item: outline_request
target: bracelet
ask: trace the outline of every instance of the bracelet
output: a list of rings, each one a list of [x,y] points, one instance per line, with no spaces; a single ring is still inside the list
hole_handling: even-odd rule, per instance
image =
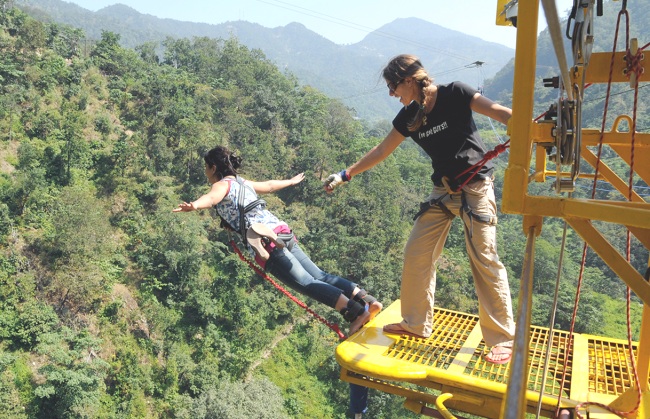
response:
[[[343,181],[347,182],[348,181],[352,179],[350,178],[352,177],[348,176],[346,169],[343,169],[339,174],[339,175]]]

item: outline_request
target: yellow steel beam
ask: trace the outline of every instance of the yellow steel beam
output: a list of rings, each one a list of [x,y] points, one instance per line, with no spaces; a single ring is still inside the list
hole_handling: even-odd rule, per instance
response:
[[[399,396],[409,400],[417,400],[423,403],[434,405],[437,398],[435,395],[404,387],[400,385],[387,382],[362,375],[361,376],[345,368],[341,368],[340,380],[348,382]]]
[[[548,217],[566,218],[570,217],[597,220],[646,229],[650,228],[650,204],[624,201],[604,201],[585,199],[571,199],[559,197],[528,196],[525,202],[525,206],[520,213]]]
[[[541,120],[536,122],[531,125],[530,140],[534,143],[541,145],[545,144],[551,146],[555,145],[555,140],[553,136],[553,131],[556,125],[555,121],[549,120]]]
[[[634,292],[645,304],[650,304],[650,286],[640,273],[635,270],[606,239],[596,230],[588,219],[567,217],[566,221],[589,245],[601,258]]]
[[[532,147],[529,139],[532,123],[531,116],[533,112],[535,79],[537,34],[539,7],[538,1],[528,1],[519,3],[514,76],[513,84],[512,117],[508,124],[508,132],[510,136],[510,148],[509,163],[505,172],[502,202],[502,210],[507,213],[521,213],[524,206],[525,191],[527,190],[529,165],[531,159]]]
[[[537,146],[535,149],[535,170],[534,174],[530,177],[530,181],[533,181],[542,183],[546,181],[546,177],[550,172],[546,169],[547,161],[547,156],[546,151],[543,147]]]
[[[619,146],[624,146],[629,149],[631,145],[631,134],[628,132],[605,132],[603,135],[602,143],[606,145]],[[582,129],[582,146],[597,146],[600,141],[600,131],[593,129]],[[640,149],[650,148],[650,134],[637,132],[635,135],[634,145]]]
[[[497,26],[513,26],[511,21],[506,19],[506,7],[512,0],[498,0],[497,3],[496,17],[495,22]]]
[[[574,333],[571,353],[567,355],[572,356],[572,359],[572,368],[570,376],[570,390],[571,398],[574,400],[584,401],[589,399],[589,382],[591,375],[588,356],[573,356],[576,354],[589,354],[588,341],[584,336],[575,334]]]
[[[645,303],[643,310],[641,328],[638,348],[637,349],[638,369],[639,377],[650,377],[650,306]],[[647,392],[650,391],[649,384],[649,379],[640,379],[640,387],[643,392]]]
[[[637,362],[638,374],[640,378],[640,382],[638,385],[643,393],[644,393],[646,418],[650,413],[650,387],[649,383],[650,371],[650,306],[646,303],[643,308],[640,334],[639,339],[639,344],[637,347]],[[650,272],[650,259],[649,259],[647,272]]]
[[[629,147],[615,146],[611,146],[624,161],[628,164],[635,174],[639,176],[648,184],[650,184],[650,166],[646,162],[650,161],[650,149],[641,149],[635,145],[633,152]],[[634,165],[632,164],[634,158]]]
[[[629,197],[629,188],[628,183],[624,181],[602,161],[598,162],[597,156],[582,143],[582,151],[581,155],[585,161],[595,168],[598,166],[599,176],[607,181],[625,197]],[[644,202],[643,198],[634,191],[632,191],[631,200],[635,202]]]
[[[627,227],[634,236],[643,244],[646,249],[650,249],[650,230],[646,229],[641,229],[633,227],[627,226]],[[650,327],[650,324],[648,324],[648,327]]]
[[[590,57],[589,66],[589,71],[586,72],[586,83],[607,83],[609,79],[610,67],[612,64],[612,52],[593,52]],[[613,57],[612,82],[628,82],[629,79],[625,72],[626,67],[625,56],[626,52],[616,52]],[[638,81],[646,81],[650,80],[650,68],[645,68],[649,66],[647,59],[640,62],[645,71],[638,77]]]

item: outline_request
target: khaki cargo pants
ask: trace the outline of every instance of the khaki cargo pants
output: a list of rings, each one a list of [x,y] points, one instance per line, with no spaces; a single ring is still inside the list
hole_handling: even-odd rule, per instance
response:
[[[442,203],[455,215],[463,219],[467,253],[469,257],[479,305],[479,318],[484,340],[488,346],[512,346],[515,326],[513,318],[511,298],[506,271],[497,254],[496,243],[496,224],[484,223],[461,213],[461,193],[444,196]],[[437,206],[433,206],[417,219],[406,245],[401,286],[401,295],[402,327],[416,334],[427,337],[431,334],[434,309],[434,300],[436,284],[436,266],[451,227],[452,219]],[[492,179],[483,179],[468,183],[463,189],[467,204],[475,213],[493,216],[496,222],[496,204]],[[428,200],[436,199],[446,193],[446,188],[436,186]]]

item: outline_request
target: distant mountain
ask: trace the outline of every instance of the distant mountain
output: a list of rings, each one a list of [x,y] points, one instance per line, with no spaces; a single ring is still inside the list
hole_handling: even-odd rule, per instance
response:
[[[150,41],[161,43],[166,37],[183,38],[201,37],[222,38],[236,37],[241,43],[252,49],[259,49],[280,68],[294,74],[301,83],[311,85],[329,96],[341,99],[346,105],[355,109],[359,117],[370,120],[391,119],[400,106],[399,101],[389,97],[379,72],[392,56],[402,53],[412,53],[418,55],[438,83],[461,80],[477,86],[494,75],[514,57],[514,50],[499,44],[482,40],[417,18],[398,19],[381,27],[356,44],[338,45],[297,23],[292,23],[282,27],[270,28],[244,21],[227,22],[216,25],[162,19],[142,13],[122,4],[113,5],[94,12],[61,0],[15,0],[16,5],[38,19],[62,23],[83,29],[90,39],[100,39],[102,30],[117,33],[123,46],[134,47]]]

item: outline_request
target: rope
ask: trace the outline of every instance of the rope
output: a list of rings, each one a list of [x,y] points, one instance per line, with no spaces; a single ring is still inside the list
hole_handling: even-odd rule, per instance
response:
[[[294,296],[270,277],[259,267],[253,262],[244,256],[240,249],[237,246],[234,240],[231,240],[230,243],[234,250],[241,260],[245,262],[260,276],[272,284],[277,289],[292,300],[294,302],[319,321],[328,327],[337,334],[340,340],[345,340],[346,336],[341,331],[337,324],[329,322],[310,308],[303,302]]]
[[[562,377],[560,383],[560,389],[564,388],[567,371],[568,357],[571,352],[576,316],[577,318],[577,310],[579,303],[584,270],[586,259],[588,246],[586,241],[583,246],[583,250],[574,303],[574,307],[571,319],[571,322],[565,355],[563,363]],[[620,23],[620,13],[619,15],[615,33],[613,51],[611,58],[608,82],[600,133],[596,164],[595,168],[594,179],[598,178],[600,164],[602,151],[603,141],[612,81],[614,62],[614,53],[616,49],[617,42]],[[556,407],[556,417],[559,415],[562,396],[560,393]],[[594,198],[596,190],[596,184],[595,180],[592,189],[592,199]]]
[[[509,144],[510,140],[509,140],[502,144],[499,144],[492,150],[487,151],[481,161],[480,161],[456,176],[456,180],[473,170],[475,172],[463,182],[457,189],[458,192],[466,185],[470,182],[472,178],[476,175],[481,168],[486,165],[488,161],[495,158],[500,154],[504,152],[509,148]]]
[[[557,310],[561,275],[563,264],[567,233],[567,223],[565,220],[561,243],[558,268],[557,273],[552,308],[550,312],[549,331],[543,366],[542,380],[536,414],[536,418],[539,418],[541,413],[543,393],[546,386],[547,374],[549,366],[551,349],[554,341],[554,327]]]

